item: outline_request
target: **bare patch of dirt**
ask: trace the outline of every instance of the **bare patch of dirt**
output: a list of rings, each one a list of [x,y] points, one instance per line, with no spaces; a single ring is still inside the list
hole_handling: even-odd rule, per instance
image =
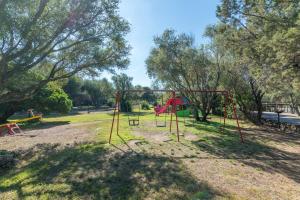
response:
[[[163,179],[167,180],[171,177],[173,172],[168,174],[170,167],[166,167],[165,171],[160,171],[166,162],[174,163],[174,171],[180,168],[192,179],[191,184],[187,189],[196,183],[206,183],[210,186],[211,193],[216,194],[215,190],[222,194],[228,194],[228,199],[299,199],[300,195],[300,136],[296,134],[285,134],[275,129],[268,129],[254,126],[244,130],[246,140],[245,144],[236,143],[231,137],[226,137],[225,133],[223,138],[213,137],[209,137],[204,140],[198,136],[191,133],[186,133],[180,137],[180,142],[176,142],[168,131],[147,131],[136,128],[132,130],[133,134],[145,138],[145,141],[141,140],[131,140],[126,144],[114,146],[113,150],[104,154],[110,159],[106,163],[115,170],[120,170],[120,175],[121,179],[125,180],[124,185],[128,183],[128,177],[127,173],[132,169],[137,168],[131,175],[140,181],[135,187],[142,186],[143,190],[149,186],[151,190],[158,186],[157,181]],[[0,137],[0,147],[7,150],[14,150],[20,148],[27,149],[41,143],[59,143],[63,145],[80,142],[93,141],[97,134],[88,127],[98,123],[98,122],[91,123],[64,125],[37,130],[27,131],[23,134],[19,134],[15,136]],[[171,192],[167,191],[160,191],[149,195],[149,199],[155,199],[157,194],[162,196]],[[153,174],[146,174],[153,169],[153,173],[158,173],[156,177],[155,181],[151,182]],[[141,169],[145,169],[145,176],[140,176]],[[169,182],[171,183],[178,179],[177,175]],[[185,175],[184,178],[180,179],[183,183],[187,180]],[[99,171],[98,162],[95,171]],[[174,190],[172,183],[169,189]],[[115,157],[116,154],[121,154],[120,157]],[[164,187],[165,181],[160,186]],[[193,192],[200,188],[192,189]],[[98,180],[104,177],[98,176]],[[148,199],[145,195],[142,199]],[[154,124],[147,124],[152,127]],[[109,180],[108,187],[111,187]],[[89,159],[86,163],[91,163]],[[120,182],[118,178],[115,182]],[[181,188],[181,192],[186,190]],[[146,123],[145,130],[148,128]]]
[[[181,142],[176,142],[175,140],[163,141],[169,138],[167,133],[156,132],[134,131],[134,134],[144,137],[147,142],[137,145],[133,145],[131,151],[140,152],[146,152],[155,155],[172,158],[183,162],[185,167],[198,181],[205,182],[212,186],[214,190],[219,191],[225,194],[230,194],[230,199],[299,199],[300,195],[300,136],[293,134],[285,134],[273,129],[268,130],[263,127],[252,127],[245,130],[246,144],[239,144],[225,143],[227,139],[221,140],[212,140],[208,144],[204,141],[200,141],[199,138],[191,133],[185,133],[184,137],[180,137]],[[200,148],[197,143],[205,143],[206,145]]]
[[[100,122],[95,122],[91,123],[83,123],[71,124],[55,126],[47,128],[32,130],[24,131],[15,135],[9,136],[0,137],[0,148],[3,149],[8,150],[27,149],[32,147],[38,144],[42,144],[47,143],[54,144],[58,143],[59,144],[67,145],[75,143],[93,141],[96,135],[96,131],[92,131],[89,127],[95,125]]]
[[[191,133],[185,133],[184,136],[185,139],[191,141],[195,141],[199,140],[199,137]]]
[[[166,142],[171,140],[169,136],[169,133],[167,132],[162,133],[160,132],[148,132],[142,131],[144,132],[140,131],[133,131],[133,133],[134,135],[143,137],[152,142],[159,143]]]

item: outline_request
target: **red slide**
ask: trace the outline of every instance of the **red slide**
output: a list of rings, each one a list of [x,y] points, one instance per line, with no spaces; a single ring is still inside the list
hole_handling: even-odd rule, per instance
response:
[[[155,111],[157,115],[161,114],[162,113],[166,112],[166,111],[170,105],[183,105],[183,101],[179,98],[170,98],[163,107],[157,108],[155,108]]]

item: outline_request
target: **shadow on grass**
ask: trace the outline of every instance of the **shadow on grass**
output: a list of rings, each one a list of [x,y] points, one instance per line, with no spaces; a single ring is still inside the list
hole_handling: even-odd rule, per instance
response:
[[[247,128],[242,130],[246,133],[247,133],[248,137],[254,138],[258,138],[265,140],[270,140],[270,139],[275,142],[282,143],[290,144],[295,145],[300,145],[300,134],[294,133],[286,133],[277,128],[266,126],[261,126],[258,128]]]
[[[210,187],[208,184],[196,181],[193,176],[186,171],[181,162],[170,158],[157,156],[146,154],[138,154],[131,152],[126,152],[116,153],[106,148],[101,144],[92,143],[66,147],[62,147],[58,145],[43,144],[20,153],[20,160],[27,160],[27,165],[14,169],[7,173],[2,173],[0,180],[0,190],[2,194],[7,194],[15,193],[17,198],[23,199],[27,197],[41,198],[46,197],[53,199],[60,199],[64,198],[69,199],[75,198],[90,199],[141,199],[145,198],[154,199],[187,199],[194,196],[194,199],[211,199],[217,196],[224,196]]]
[[[57,121],[51,122],[40,121],[36,122],[28,122],[20,125],[22,129],[46,129],[58,126],[70,124],[70,121]]]
[[[296,153],[289,152],[265,145],[264,143],[256,140],[251,140],[249,139],[243,144],[239,141],[239,137],[235,134],[229,131],[224,131],[224,134],[218,134],[207,136],[205,136],[200,140],[192,142],[195,145],[201,150],[209,153],[216,156],[227,159],[236,159],[245,164],[265,171],[271,173],[279,173],[299,183],[300,183],[300,155]]]
[[[223,123],[216,122],[212,122],[208,121],[210,122],[189,122],[184,126],[188,127],[192,127],[196,129],[196,130],[205,131],[210,133],[214,133],[219,134],[225,130],[226,131],[236,131],[237,129],[237,127],[235,126],[226,124],[224,129]],[[238,138],[238,135],[237,136]]]

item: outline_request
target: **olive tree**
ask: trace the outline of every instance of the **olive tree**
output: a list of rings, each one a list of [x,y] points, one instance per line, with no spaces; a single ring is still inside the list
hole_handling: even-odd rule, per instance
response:
[[[118,10],[119,0],[9,0],[0,0],[0,103],[6,103],[20,101],[30,98],[49,82],[67,78],[77,73],[93,75],[104,70],[112,70],[116,67],[121,68],[125,68],[129,62],[127,56],[130,49],[124,37],[129,32],[129,27],[128,22],[119,16]]]
[[[174,30],[166,30],[162,35],[154,38],[155,47],[152,50],[146,62],[149,76],[156,79],[165,84],[167,88],[175,89],[181,91],[181,93],[189,98],[197,108],[201,110],[203,116],[201,120],[206,121],[209,113],[213,105],[213,101],[216,99],[216,95],[212,93],[195,93],[190,90],[215,90],[219,85],[221,74],[221,65],[220,60],[221,56],[217,54],[217,51],[209,51],[213,49],[207,46],[195,47],[193,37],[185,34],[181,34],[177,35]],[[200,119],[196,114],[196,119],[200,121]]]

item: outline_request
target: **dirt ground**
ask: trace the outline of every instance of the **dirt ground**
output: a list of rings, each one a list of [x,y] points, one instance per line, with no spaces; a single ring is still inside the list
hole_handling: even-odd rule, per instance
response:
[[[137,136],[142,136],[146,140],[133,140],[124,145],[114,146],[114,152],[118,152],[122,153],[129,152],[139,153],[146,152],[151,155],[175,159],[183,163],[186,170],[200,182],[204,182],[211,186],[216,192],[214,199],[300,199],[300,136],[295,134],[285,134],[273,129],[262,127],[255,127],[243,130],[247,139],[245,144],[237,144],[237,146],[244,145],[248,148],[246,152],[242,152],[244,148],[239,146],[237,150],[217,142],[211,144],[207,144],[200,140],[196,135],[189,133],[180,136],[181,142],[175,142],[176,135],[169,134],[168,132],[147,132],[136,129],[132,132]],[[57,126],[47,127],[37,130],[30,130],[14,136],[0,137],[0,143],[1,149],[9,150],[26,149],[42,143],[59,143],[64,145],[95,140],[97,130],[92,130],[89,127],[98,122],[94,122],[89,124],[68,124]],[[248,152],[254,145],[256,149],[261,147],[261,151],[254,150],[252,154]]]
[[[96,136],[97,130],[93,130],[90,128],[100,122],[90,122],[88,123],[84,123],[68,124],[51,126],[43,126],[42,128],[34,130],[27,130],[17,134],[10,136],[0,137],[0,148],[6,150],[11,151],[20,149],[25,150],[30,148],[38,144],[56,144],[58,143],[63,145],[67,145],[75,143],[86,142],[93,141]]]
[[[300,136],[293,134],[285,134],[268,127],[256,127],[243,130],[247,139],[246,144],[256,141],[258,139],[263,141],[267,139],[270,144],[270,148],[246,157],[238,153],[227,152],[212,152],[208,150],[200,150],[192,144],[199,139],[196,135],[189,133],[184,134],[179,143],[170,139],[176,137],[166,133],[160,134],[156,132],[145,132],[135,131],[134,134],[145,137],[147,142],[133,141],[129,146],[124,146],[124,150],[130,150],[140,152],[150,152],[156,155],[162,155],[168,157],[172,157],[181,160],[190,173],[198,179],[207,183],[213,187],[213,189],[220,192],[222,198],[237,199],[300,199]]]

